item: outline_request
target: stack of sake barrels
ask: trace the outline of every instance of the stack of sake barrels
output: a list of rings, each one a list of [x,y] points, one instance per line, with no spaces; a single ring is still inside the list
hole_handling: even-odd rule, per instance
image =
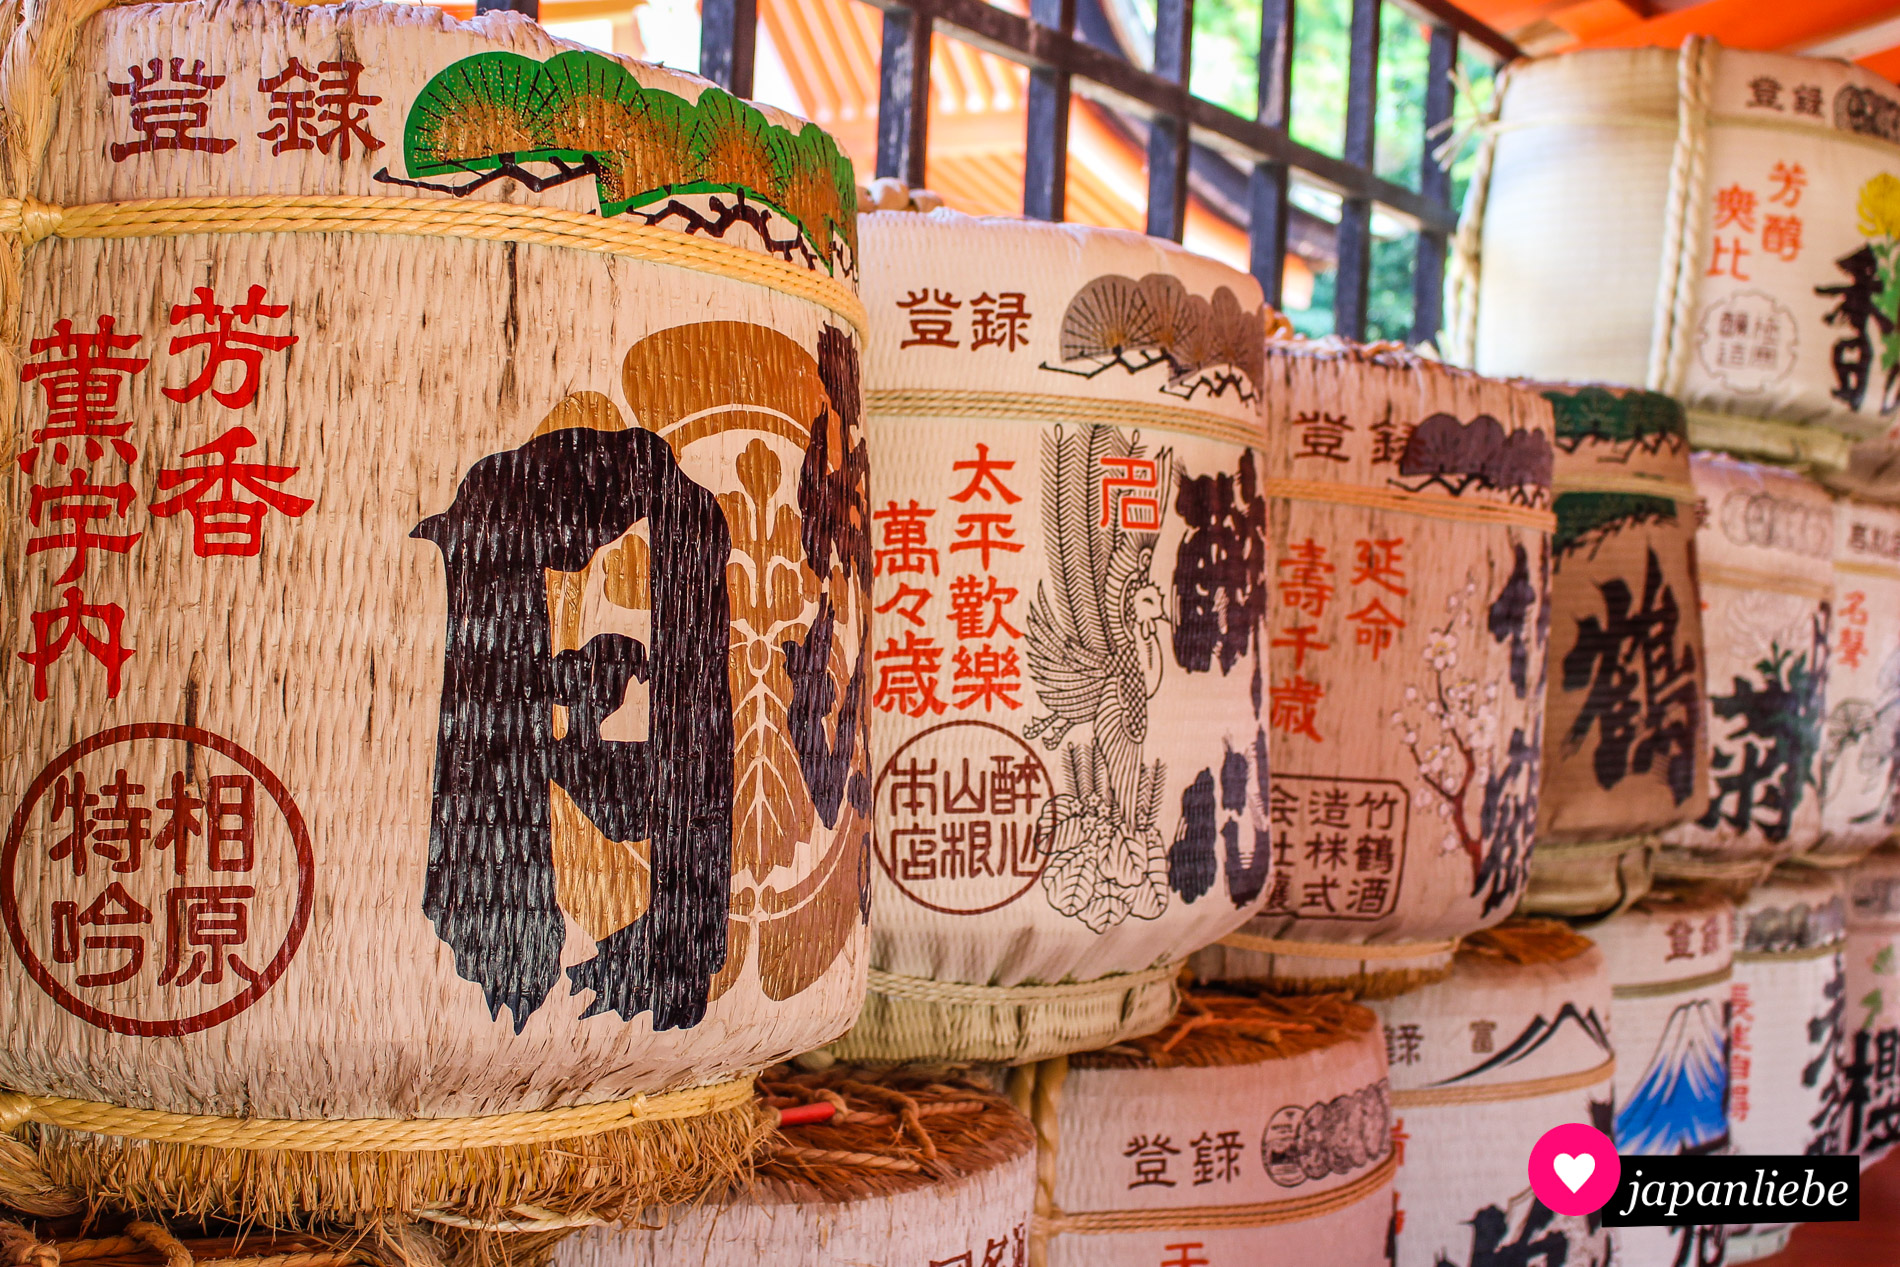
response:
[[[762,1134],[752,1075],[846,1031],[859,1010],[868,957],[870,556],[853,173],[824,132],[676,73],[574,49],[507,12],[461,24],[428,7],[180,3],[118,7],[55,0],[8,17],[0,334],[13,462],[4,582],[7,837],[1,855],[0,1204],[39,1217],[136,1214],[171,1262],[191,1253],[153,1220],[376,1229],[362,1252],[435,1262],[414,1229],[551,1232],[694,1197],[739,1171]],[[984,1158],[1019,1165],[999,1126]]]

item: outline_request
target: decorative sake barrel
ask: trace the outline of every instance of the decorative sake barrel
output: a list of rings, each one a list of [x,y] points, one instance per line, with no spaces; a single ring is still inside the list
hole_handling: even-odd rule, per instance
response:
[[[1711,1155],[1729,1151],[1727,1100],[1729,1081],[1727,1009],[1733,968],[1735,931],[1735,903],[1713,891],[1657,889],[1615,917],[1591,926],[1589,934],[1606,958],[1611,984],[1616,1058],[1614,1142],[1622,1155]],[[1717,1224],[1659,1228],[1622,1228],[1617,1231],[1620,1259],[1628,1264],[1721,1264],[1727,1228]]]
[[[1555,503],[1544,769],[1527,910],[1571,916],[1601,914],[1641,895],[1649,883],[1649,858],[1657,833],[1705,812],[1709,796],[1703,636],[1694,562],[1697,493],[1690,481],[1690,457],[1681,407],[1661,394],[1590,386],[1545,388],[1555,414]]]
[[[1524,891],[1537,818],[1549,610],[1552,405],[1528,387],[1483,379],[1389,346],[1361,347],[1330,341],[1267,346],[1269,492],[1273,497],[1274,586],[1269,724],[1276,744],[1267,820],[1276,864],[1262,909],[1242,930],[1196,959],[1203,980],[1268,982],[1281,991],[1348,987],[1375,996],[1446,975],[1458,937],[1504,919]]]
[[[960,1078],[904,1068],[879,1073],[839,1065],[821,1074],[775,1070],[760,1081],[768,1105],[782,1116],[780,1131],[767,1143],[753,1180],[704,1203],[670,1212],[664,1227],[592,1228],[559,1244],[551,1267],[670,1267],[690,1263],[716,1267],[835,1267],[842,1264],[1025,1266],[1036,1179],[1035,1141],[1029,1122],[1001,1097]]]
[[[1823,835],[1803,858],[1822,865],[1847,866],[1891,835],[1900,809],[1900,787],[1896,787],[1896,743],[1900,743],[1900,511],[1845,499],[1836,504],[1837,529],[1831,638],[1827,675],[1827,710],[1819,764]]]
[[[1882,1158],[1900,1141],[1900,850],[1888,846],[1869,855],[1847,876],[1845,1060],[1852,1093],[1844,1122],[1841,1152],[1858,1153],[1864,1166]]]
[[[36,196],[22,265],[0,258],[0,293],[19,351],[4,573],[7,833],[0,851],[1,1124],[24,1126],[50,1179],[104,1200],[258,1219],[378,1216],[409,1209],[484,1223],[523,1203],[558,1214],[681,1198],[741,1160],[755,1132],[751,1074],[848,1028],[862,993],[870,802],[864,704],[870,568],[850,167],[823,132],[686,76],[573,48],[507,13],[460,24],[433,7],[175,3],[110,9],[80,27],[57,103],[33,99],[22,57],[63,55],[75,8],[59,0],[29,14],[8,51],[9,190]]]
[[[1730,985],[1730,1130],[1735,1153],[1746,1155],[1831,1154],[1842,1152],[1843,1124],[1850,1096],[1845,1047],[1851,1040],[1844,954],[1845,900],[1840,875],[1808,869],[1782,867],[1738,905],[1733,978]],[[1792,1224],[1730,1227],[1728,1261],[1744,1262],[1776,1253],[1786,1244]]]
[[[1814,483],[1790,472],[1717,455],[1697,454],[1692,461],[1694,485],[1702,497],[1704,518],[1696,543],[1708,680],[1708,722],[1712,744],[1707,807],[1700,817],[1666,834],[1658,871],[1678,878],[1717,881],[1745,891],[1776,860],[1810,848],[1821,836],[1820,778],[1833,589],[1829,566],[1834,550],[1835,508]]]
[[[1554,920],[1518,920],[1467,938],[1449,979],[1373,1005],[1385,1030],[1400,1169],[1394,1181],[1398,1218],[1396,1267],[1482,1267],[1535,1251],[1572,1267],[1606,1267],[1612,1260],[1612,1236],[1596,1217],[1555,1216],[1528,1187],[1524,1162],[1537,1140],[1554,1126],[1577,1121],[1610,1132],[1615,1062],[1609,1041],[1610,987],[1605,958],[1587,939]]]
[[[1390,1187],[1395,1166],[1384,1049],[1373,1013],[1338,996],[1254,999],[1193,990],[1179,1013],[1157,1034],[1037,1067],[1037,1121],[1045,1169],[1054,1168],[1051,1197],[1036,1219],[1050,1267],[1195,1267],[1291,1262],[1320,1245],[1339,1264],[1384,1262],[1394,1210]]]
[[[1900,238],[1900,101],[1891,82],[1847,63],[1726,49],[1698,36],[1677,51],[1654,48],[1581,52],[1515,66],[1501,90],[1499,123],[1486,142],[1472,196],[1482,255],[1465,259],[1476,299],[1474,363],[1481,371],[1644,384],[1685,401],[1697,444],[1841,464],[1850,438],[1882,436],[1900,413],[1900,331],[1888,328],[1895,246]]]
[[[867,357],[867,416],[874,446],[885,452],[869,522],[877,615],[865,704],[876,715],[873,795],[879,824],[869,996],[860,1025],[833,1050],[843,1059],[1026,1061],[1086,1049],[1159,1027],[1172,1012],[1177,961],[1236,926],[1263,900],[1272,857],[1265,826],[1269,731],[1263,629],[1268,598],[1267,507],[1259,456],[1263,333],[1279,324],[1252,278],[1158,240],[1121,232],[937,212],[863,217],[866,303],[875,316]]]

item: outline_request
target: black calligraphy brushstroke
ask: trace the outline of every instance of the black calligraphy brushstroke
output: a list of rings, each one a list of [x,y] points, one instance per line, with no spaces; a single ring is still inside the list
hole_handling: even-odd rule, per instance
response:
[[[1514,546],[1514,568],[1507,582],[1489,607],[1487,628],[1496,642],[1511,644],[1510,679],[1517,698],[1525,699],[1529,688],[1531,640],[1527,628],[1528,620],[1538,597],[1538,587],[1531,582],[1527,551],[1523,544]]]
[[[1223,832],[1226,883],[1230,899],[1237,909],[1245,907],[1257,898],[1265,886],[1272,863],[1271,831],[1257,825],[1252,828],[1253,850],[1250,859],[1243,864],[1240,854],[1240,822],[1236,819],[1229,822]],[[1223,766],[1223,803],[1237,812],[1246,804],[1246,760],[1239,754],[1229,752]],[[1254,781],[1263,805],[1266,798],[1270,774],[1268,745],[1264,729],[1257,729],[1254,745]]]
[[[1452,414],[1440,413],[1428,417],[1409,432],[1399,463],[1399,476],[1420,481],[1409,486],[1396,479],[1391,482],[1414,493],[1436,485],[1457,496],[1474,487],[1510,492],[1511,501],[1534,504],[1550,489],[1554,460],[1550,439],[1543,432],[1525,429],[1507,433],[1500,421],[1489,415],[1480,415],[1463,424]]]
[[[1212,887],[1216,875],[1217,863],[1214,845],[1217,835],[1215,787],[1212,772],[1204,768],[1183,791],[1181,798],[1182,820],[1168,855],[1168,881],[1170,888],[1191,904]]]
[[[837,717],[835,742],[827,740],[825,722],[838,695],[828,669],[836,624],[828,593],[820,599],[820,609],[803,642],[786,641],[781,645],[793,691],[787,718],[788,735],[799,759],[801,773],[818,814],[826,827],[836,827],[841,803],[848,793],[852,807],[867,818],[871,812],[871,789],[864,771],[850,772],[859,739],[867,731],[866,698],[868,640],[863,641]]]
[[[1266,618],[1267,500],[1259,484],[1252,450],[1243,453],[1236,473],[1179,478],[1175,509],[1189,527],[1178,550],[1172,578],[1176,615],[1171,644],[1176,662],[1188,672],[1209,672],[1217,652],[1223,676],[1251,649]]]
[[[557,784],[607,838],[651,841],[652,901],[644,916],[597,943],[595,958],[569,969],[573,992],[595,991],[587,1016],[610,1010],[627,1020],[651,1008],[654,1029],[691,1027],[704,1017],[709,979],[724,965],[730,864],[733,736],[727,670],[729,533],[714,496],[682,474],[664,440],[645,430],[563,429],[477,461],[464,476],[450,510],[422,521],[410,535],[433,542],[444,555],[448,608],[425,912],[456,956],[458,974],[483,986],[492,1017],[508,1007],[518,1033],[558,980],[564,923],[554,895],[549,784]],[[641,518],[649,521],[653,603],[650,645],[616,634],[600,634],[579,650],[553,654],[546,570],[576,571]],[[643,742],[603,741],[598,730],[633,678],[650,688],[649,738]],[[557,740],[552,729],[554,704],[568,708],[568,732]]]
[[[1836,266],[1850,278],[1846,284],[1814,287],[1817,296],[1838,298],[1840,304],[1822,318],[1826,324],[1846,327],[1851,333],[1836,341],[1831,354],[1837,382],[1831,394],[1856,411],[1863,407],[1875,361],[1875,350],[1868,326],[1871,321],[1883,337],[1895,330],[1895,315],[1884,311],[1877,305],[1883,288],[1880,262],[1871,246],[1864,246],[1836,261]],[[1891,411],[1899,365],[1889,372],[1883,411]]]

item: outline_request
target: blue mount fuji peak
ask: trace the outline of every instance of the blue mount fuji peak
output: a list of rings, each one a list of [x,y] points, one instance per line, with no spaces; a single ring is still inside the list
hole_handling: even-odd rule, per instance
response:
[[[1725,1104],[1727,1088],[1727,1035],[1721,1007],[1708,999],[1696,999],[1677,1006],[1671,1014],[1642,1079],[1614,1119],[1617,1150],[1632,1154],[1669,1155],[1718,1139],[1727,1131]]]

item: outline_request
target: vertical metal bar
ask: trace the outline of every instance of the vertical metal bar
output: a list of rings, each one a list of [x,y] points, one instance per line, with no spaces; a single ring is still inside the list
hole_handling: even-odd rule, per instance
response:
[[[1289,169],[1285,163],[1263,162],[1255,165],[1250,177],[1249,208],[1250,270],[1261,284],[1268,303],[1278,308],[1282,304],[1288,220]],[[1263,0],[1258,65],[1258,95],[1257,118],[1261,123],[1284,131],[1290,119],[1294,0]]]
[[[1442,135],[1439,129],[1451,119],[1454,109],[1452,75],[1456,63],[1459,35],[1454,29],[1434,24],[1430,39],[1424,101],[1424,121],[1419,190],[1423,196],[1440,205],[1451,205],[1452,183],[1449,170],[1439,165],[1432,153]],[[1415,281],[1413,343],[1432,342],[1438,338],[1443,317],[1444,283],[1447,240],[1443,234],[1423,229],[1418,233]]]
[[[1028,90],[1023,213],[1029,218],[1060,222],[1066,216],[1066,168],[1071,90],[1069,71],[1053,67],[1042,67],[1031,71]],[[1030,19],[1071,35],[1075,21],[1075,0],[1030,0]]]
[[[702,28],[700,50],[700,74],[737,96],[748,98],[753,95],[757,23],[757,0],[702,0]],[[532,5],[539,0],[525,0]]]
[[[1353,0],[1346,123],[1343,157],[1347,162],[1371,170],[1374,163],[1381,0]],[[1371,201],[1351,197],[1343,202],[1339,228],[1335,302],[1335,332],[1352,340],[1365,338],[1371,257]]]
[[[925,162],[930,93],[930,61],[933,19],[928,13],[902,8],[886,10],[883,17],[876,175],[896,178],[917,189],[925,184]]]
[[[1190,137],[1187,120],[1158,114],[1150,124],[1147,233],[1180,241],[1184,234]],[[1193,0],[1156,0],[1157,11],[1154,46],[1154,74],[1184,85],[1188,82],[1191,63]]]
[[[476,0],[476,13],[482,13],[500,11],[509,11],[522,13],[531,18],[539,21],[539,0]]]

